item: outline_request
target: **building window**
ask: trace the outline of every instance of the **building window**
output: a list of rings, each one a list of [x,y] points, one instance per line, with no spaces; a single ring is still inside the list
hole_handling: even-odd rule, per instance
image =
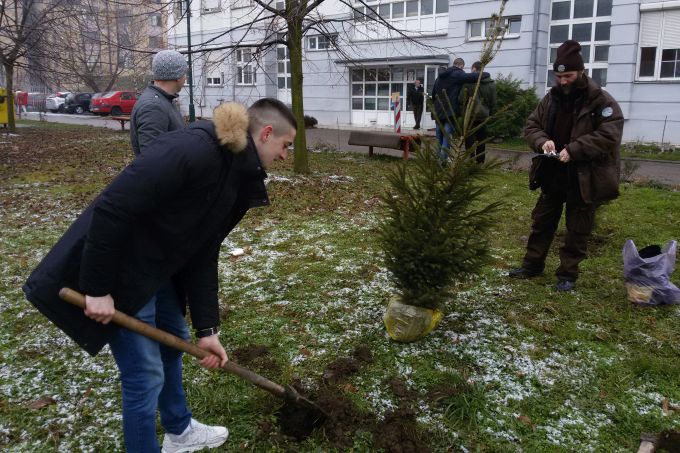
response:
[[[396,67],[391,68],[379,67],[380,68],[351,69],[351,93],[353,110],[388,111],[392,109],[391,98],[392,93],[398,92],[402,101],[408,101],[403,107],[407,110],[412,110],[412,106],[408,105],[410,100],[404,98],[405,86],[411,86],[416,79],[424,82],[424,67],[416,67],[412,68]]]
[[[202,5],[201,12],[202,14],[206,14],[215,13],[221,11],[220,2],[220,0],[202,0]]]
[[[255,61],[253,58],[254,49],[250,48],[245,48],[241,49],[237,49],[236,52],[237,80],[237,85],[254,85],[256,82],[256,72]]]
[[[332,35],[323,35],[311,36],[307,38],[308,42],[308,50],[325,50],[335,48],[336,39],[338,35],[334,34]]]
[[[277,49],[277,81],[278,89],[290,89],[292,84],[291,76],[290,55],[288,47],[284,45],[278,45],[276,51]]]
[[[478,20],[473,20],[468,22],[468,40],[482,40],[487,38],[492,33],[493,21],[490,19],[482,19]],[[506,38],[514,38],[519,37],[521,26],[521,19],[521,16],[502,18],[502,25],[505,29],[503,37]]]
[[[150,17],[150,22],[151,26],[158,27],[162,25],[161,20],[162,22],[162,16],[159,14],[152,14]]]
[[[680,9],[671,9],[673,10],[647,11],[641,11],[638,71],[638,78],[649,80],[672,79],[680,79]]]
[[[449,4],[448,0],[413,0],[385,2],[383,1],[379,2],[375,0],[369,0],[365,1],[356,1],[354,8],[354,19],[357,21],[364,21],[368,18],[375,19],[379,16],[384,20],[396,19],[411,18],[444,14],[448,14],[449,8]]]
[[[549,35],[550,48],[549,54],[549,70],[555,61],[557,48],[566,40],[571,39],[578,41],[582,45],[581,55],[584,61],[586,73],[602,86],[606,86],[609,51],[610,29],[611,24],[610,19],[612,8],[612,0],[557,0],[552,2]],[[549,87],[554,84],[554,74],[550,70],[545,84]]]
[[[206,68],[206,85],[213,87],[222,86],[222,74],[220,71],[219,63],[213,63]]]

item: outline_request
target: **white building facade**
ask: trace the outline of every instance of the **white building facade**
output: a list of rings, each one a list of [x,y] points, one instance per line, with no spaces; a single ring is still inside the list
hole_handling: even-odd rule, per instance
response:
[[[394,119],[390,94],[400,92],[404,109],[402,125],[407,128],[415,123],[407,93],[415,79],[420,79],[429,92],[440,68],[449,66],[455,57],[462,57],[468,66],[479,58],[489,24],[488,18],[499,10],[500,1],[470,0],[384,0],[353,3],[353,9],[335,0],[325,0],[310,16],[310,26],[305,35],[303,46],[304,102],[305,114],[315,117],[321,126],[344,126],[391,127]],[[680,0],[513,0],[508,2],[502,17],[507,30],[500,51],[487,69],[493,76],[512,74],[525,87],[534,87],[541,97],[552,84],[552,62],[557,47],[568,38],[580,41],[587,72],[618,100],[625,115],[624,141],[635,141],[680,143]],[[276,32],[286,32],[282,22],[265,19],[268,13],[249,0],[202,0],[191,4],[194,104],[197,115],[208,117],[219,102],[234,101],[249,104],[266,95],[290,103],[290,64],[288,50],[282,44],[273,44],[262,51],[260,44],[277,38]],[[187,49],[186,4],[182,2],[174,15],[175,23],[170,28],[169,44],[181,50]],[[434,126],[426,112],[422,117],[425,128]],[[180,103],[188,110],[188,93],[185,89]],[[284,2],[275,2],[271,6],[282,9]]]

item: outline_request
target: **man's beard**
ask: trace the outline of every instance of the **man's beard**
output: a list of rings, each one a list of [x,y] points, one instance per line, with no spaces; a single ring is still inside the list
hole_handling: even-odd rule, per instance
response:
[[[586,85],[586,81],[584,76],[582,75],[572,82],[568,84],[564,85],[560,85],[559,87],[561,91],[564,95],[568,95],[574,91],[578,89],[584,88]]]

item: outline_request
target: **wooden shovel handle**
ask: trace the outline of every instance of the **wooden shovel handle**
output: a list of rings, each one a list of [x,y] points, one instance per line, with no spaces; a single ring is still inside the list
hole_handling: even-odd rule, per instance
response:
[[[116,310],[112,319],[114,323],[129,330],[154,340],[169,347],[185,352],[199,359],[202,359],[212,354],[195,345],[176,336],[145,323],[120,311]],[[227,361],[223,369],[228,372],[234,374],[259,387],[281,398],[285,397],[286,392],[284,387],[269,380],[231,361]],[[67,302],[84,309],[86,308],[86,300],[84,295],[76,291],[69,288],[62,288],[59,292],[60,298]]]

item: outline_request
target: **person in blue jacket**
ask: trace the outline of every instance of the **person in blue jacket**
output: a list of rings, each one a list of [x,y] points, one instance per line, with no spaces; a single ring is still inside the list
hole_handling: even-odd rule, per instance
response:
[[[434,108],[435,119],[437,119],[436,135],[440,145],[440,153],[445,160],[445,153],[441,150],[448,149],[450,145],[449,138],[457,136],[456,125],[456,118],[461,116],[461,108],[459,102],[459,96],[461,88],[464,84],[470,83],[474,83],[481,77],[482,79],[490,77],[489,73],[485,72],[480,74],[476,73],[467,73],[463,70],[465,63],[462,58],[456,58],[452,66],[439,74],[434,84],[432,94],[432,100]],[[439,124],[443,125],[443,131]]]
[[[31,274],[23,289],[29,301],[91,355],[96,355],[108,342],[120,372],[123,398],[123,428],[125,447],[128,452],[160,451],[156,431],[156,412],[160,410],[160,422],[166,430],[161,451],[171,453],[219,446],[228,438],[226,427],[208,426],[194,420],[187,404],[182,382],[182,354],[133,332],[113,326],[110,322],[116,309],[185,339],[191,338],[184,317],[188,306],[198,346],[212,354],[199,362],[206,368],[218,368],[229,360],[218,336],[219,317],[217,264],[221,244],[250,208],[269,204],[264,171],[274,160],[285,159],[296,134],[296,121],[289,108],[276,99],[260,99],[248,109],[238,104],[223,104],[215,109],[212,121],[198,121],[187,128],[162,134],[139,156],[122,171],[84,211]],[[84,311],[59,299],[58,293],[61,287],[71,287],[87,295]],[[156,295],[160,287],[170,287],[173,296],[157,301]]]

